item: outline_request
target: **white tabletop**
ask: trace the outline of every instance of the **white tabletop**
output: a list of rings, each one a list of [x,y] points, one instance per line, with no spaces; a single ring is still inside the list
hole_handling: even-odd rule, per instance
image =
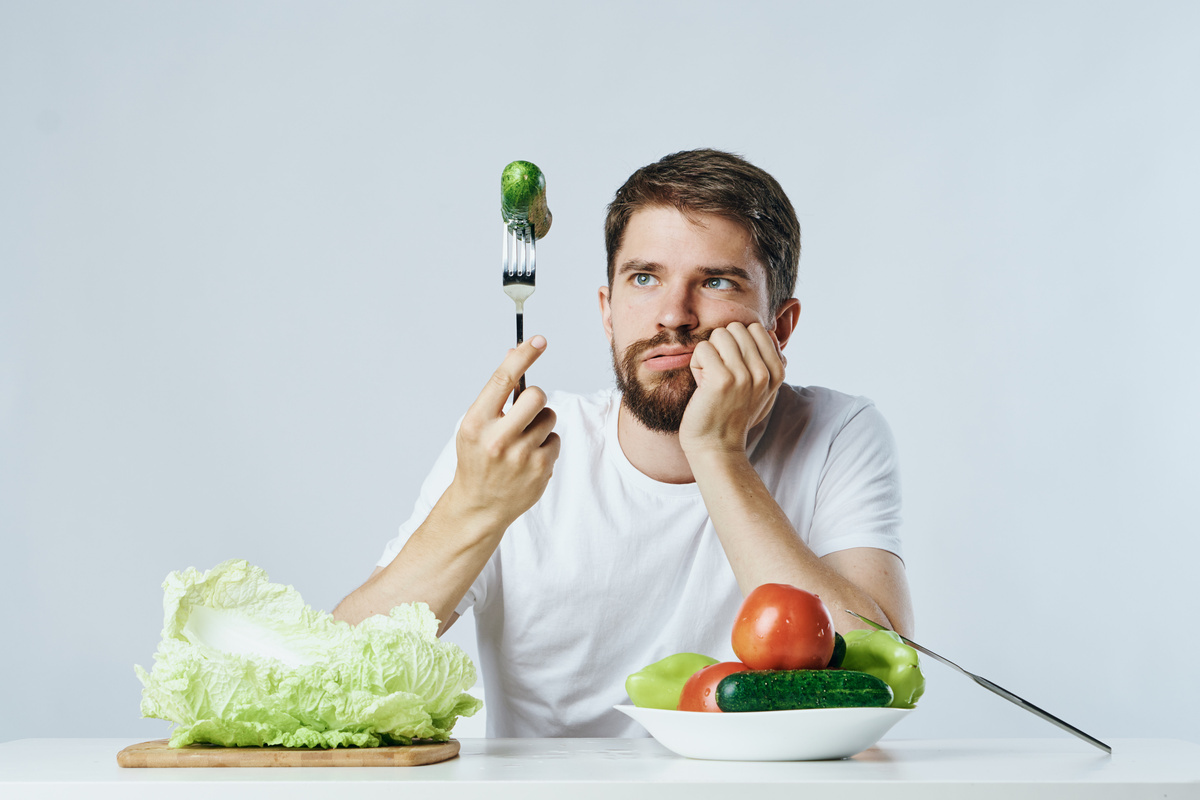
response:
[[[887,740],[849,760],[823,762],[731,762],[690,760],[675,755],[651,739],[463,739],[460,756],[444,763],[417,767],[334,768],[124,769],[117,766],[116,754],[135,739],[25,739],[0,744],[0,798],[157,798],[185,799],[296,798],[312,791],[343,790],[353,798],[486,798],[490,800],[584,800],[602,797],[629,800],[683,796],[673,789],[686,790],[687,800],[728,799],[748,788],[756,800],[810,798],[827,795],[842,800],[919,798],[923,800],[1019,797],[1023,800],[1086,798],[1200,798],[1200,744],[1175,740],[1113,739],[1111,757],[1073,738],[1038,740]]]

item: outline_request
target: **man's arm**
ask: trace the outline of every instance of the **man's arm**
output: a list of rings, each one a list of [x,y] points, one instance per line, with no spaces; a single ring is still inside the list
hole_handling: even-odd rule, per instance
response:
[[[507,398],[546,345],[544,338],[537,335],[510,352],[463,418],[456,439],[457,464],[453,481],[389,566],[377,568],[366,582],[335,607],[333,617],[356,624],[374,614],[386,614],[399,603],[425,601],[441,622],[443,633],[457,617],[455,609],[490,558],[510,524],[536,502],[545,490],[561,445],[554,431],[555,413],[546,406],[546,394],[536,387],[527,387],[505,415],[503,408]]]
[[[819,558],[803,541],[750,463],[745,448],[747,431],[766,415],[783,380],[784,361],[776,339],[760,325],[735,323],[717,331],[693,353],[692,365],[698,388],[690,401],[680,429],[680,442],[734,573],[744,594],[764,583],[788,583],[819,595],[831,612],[836,629],[842,631],[865,626],[841,610],[850,609],[906,634],[912,632],[913,613],[903,564],[896,555],[876,548],[852,548]]]

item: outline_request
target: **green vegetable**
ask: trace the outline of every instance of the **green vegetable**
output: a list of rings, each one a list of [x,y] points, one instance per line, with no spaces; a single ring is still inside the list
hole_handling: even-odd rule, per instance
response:
[[[839,633],[835,632],[834,636],[835,642],[834,651],[829,663],[826,668],[829,669],[836,669],[840,667],[845,656],[846,650],[846,642],[843,636]]]
[[[458,717],[473,715],[483,703],[464,692],[476,682],[475,666],[459,647],[436,639],[438,622],[424,603],[396,606],[388,616],[374,616],[354,627],[308,607],[292,587],[269,583],[266,572],[243,561],[230,560],[203,574],[194,569],[170,574],[164,583],[165,622],[152,673],[134,667],[144,686],[141,713],[176,723],[169,746],[178,747],[199,742],[228,746],[359,747],[412,743],[413,739],[446,741]]]
[[[871,674],[887,682],[894,692],[894,698],[890,706],[900,708],[912,708],[924,693],[925,679],[920,669],[917,652],[902,641],[899,635],[892,631],[878,630],[852,630],[845,633],[846,653],[841,666],[842,670],[855,670]]]
[[[885,707],[892,701],[893,694],[887,683],[862,671],[823,670],[766,670],[737,672],[724,677],[717,686],[716,703],[722,711],[733,712],[856,707]]]
[[[503,220],[510,225],[529,223],[533,229],[535,239],[542,239],[551,227],[552,216],[547,206],[545,177],[540,169],[531,162],[517,160],[510,163],[503,170],[501,180],[501,207]]]
[[[679,703],[682,690],[688,679],[702,668],[718,663],[717,659],[694,653],[678,653],[655,662],[628,676],[624,686],[634,706],[675,710]]]

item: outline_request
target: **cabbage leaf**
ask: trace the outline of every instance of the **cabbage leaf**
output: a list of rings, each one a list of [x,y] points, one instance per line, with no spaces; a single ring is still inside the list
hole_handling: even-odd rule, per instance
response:
[[[425,603],[405,604],[352,626],[307,606],[295,588],[270,583],[266,572],[242,560],[229,560],[202,574],[194,568],[170,574],[164,582],[164,628],[151,673],[134,666],[143,686],[142,715],[174,722],[170,747],[206,742],[224,746],[367,747],[447,740],[458,717],[474,715],[483,703],[465,692],[476,683],[475,666],[459,646],[437,639],[438,621]]]

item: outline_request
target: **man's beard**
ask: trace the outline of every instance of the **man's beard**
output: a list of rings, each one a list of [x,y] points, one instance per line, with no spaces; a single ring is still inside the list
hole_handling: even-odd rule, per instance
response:
[[[689,331],[664,330],[652,337],[630,344],[619,359],[613,346],[613,366],[618,389],[622,392],[624,404],[639,422],[652,431],[677,434],[687,405],[697,387],[690,365],[655,374],[650,385],[643,384],[638,377],[638,368],[645,353],[656,347],[673,345],[693,348],[698,342],[709,339],[711,329],[695,335]]]

